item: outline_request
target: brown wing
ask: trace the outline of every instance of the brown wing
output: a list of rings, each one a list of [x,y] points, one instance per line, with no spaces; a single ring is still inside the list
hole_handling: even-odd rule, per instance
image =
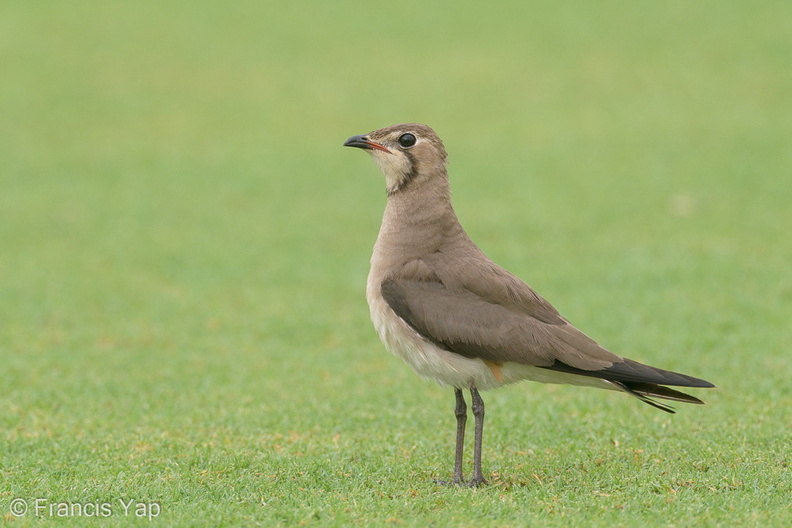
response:
[[[440,347],[466,357],[479,358],[496,363],[515,362],[583,376],[597,377],[617,383],[621,387],[637,386],[637,393],[647,389],[647,384],[663,384],[679,386],[712,387],[709,382],[681,374],[652,367],[615,355],[599,345],[564,319],[545,300],[533,293],[544,305],[541,310],[547,320],[541,320],[531,314],[531,310],[522,308],[521,302],[507,299],[500,303],[487,299],[468,289],[452,290],[439,280],[416,280],[392,278],[384,281],[380,287],[383,297],[396,314],[426,339]],[[555,318],[546,316],[555,313]]]
[[[502,304],[489,301],[467,289],[456,291],[449,289],[441,281],[419,281],[403,279],[388,279],[382,283],[382,295],[394,312],[425,338],[443,348],[467,357],[475,357],[498,363],[511,362],[550,368],[557,362],[582,370],[601,370],[621,361],[621,357],[609,352],[560,317],[553,322],[546,322],[530,315],[516,305]]]

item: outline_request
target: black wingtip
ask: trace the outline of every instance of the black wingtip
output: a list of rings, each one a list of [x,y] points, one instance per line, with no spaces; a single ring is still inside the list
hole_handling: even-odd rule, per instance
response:
[[[673,407],[660,403],[651,398],[658,398],[686,403],[703,405],[705,402],[691,395],[660,385],[648,383],[609,381],[612,385],[650,405],[666,412],[674,414]]]
[[[626,358],[622,361],[614,363],[609,367],[598,370],[586,370],[573,367],[557,360],[551,365],[543,368],[585,376],[601,378],[611,382],[640,383],[702,388],[711,388],[715,387],[711,382],[688,375],[649,366]]]

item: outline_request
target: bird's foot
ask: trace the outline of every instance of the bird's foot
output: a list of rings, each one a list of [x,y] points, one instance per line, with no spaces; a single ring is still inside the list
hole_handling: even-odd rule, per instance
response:
[[[478,475],[479,476],[474,476],[471,480],[464,484],[468,487],[477,487],[488,484],[487,480],[482,477],[484,476]]]
[[[449,486],[468,487],[472,488],[477,487],[488,484],[487,480],[482,477],[484,476],[473,477],[470,481],[464,481],[461,479],[456,478],[449,481],[437,479],[434,480],[435,484],[442,486]]]
[[[434,483],[441,486],[459,486],[464,484],[461,480],[461,479],[456,478],[452,480],[448,480],[434,479]]]

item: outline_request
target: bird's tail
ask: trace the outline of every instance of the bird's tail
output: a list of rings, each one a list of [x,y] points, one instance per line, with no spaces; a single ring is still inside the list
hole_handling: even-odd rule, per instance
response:
[[[657,402],[651,398],[656,398],[694,404],[705,404],[702,400],[692,396],[665,386],[651,383],[605,380],[620,390],[625,392],[658,409],[674,414],[675,410],[670,406]]]

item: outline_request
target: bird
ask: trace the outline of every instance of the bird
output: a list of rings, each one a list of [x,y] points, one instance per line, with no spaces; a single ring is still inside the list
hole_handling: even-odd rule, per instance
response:
[[[696,377],[649,366],[608,351],[569,322],[554,307],[526,283],[488,258],[463,229],[452,206],[445,145],[432,128],[423,124],[411,123],[390,126],[348,138],[342,145],[368,151],[384,175],[387,198],[382,223],[373,249],[365,294],[374,328],[385,347],[406,362],[418,375],[454,389],[457,430],[453,479],[442,484],[476,487],[487,483],[482,470],[482,443],[485,406],[480,392],[525,380],[586,386],[624,392],[664,412],[675,413],[672,407],[655,399],[697,404],[704,401],[667,386],[710,388],[714,384]],[[467,482],[463,474],[463,454],[467,412],[464,390],[470,391],[474,430],[473,476]]]

